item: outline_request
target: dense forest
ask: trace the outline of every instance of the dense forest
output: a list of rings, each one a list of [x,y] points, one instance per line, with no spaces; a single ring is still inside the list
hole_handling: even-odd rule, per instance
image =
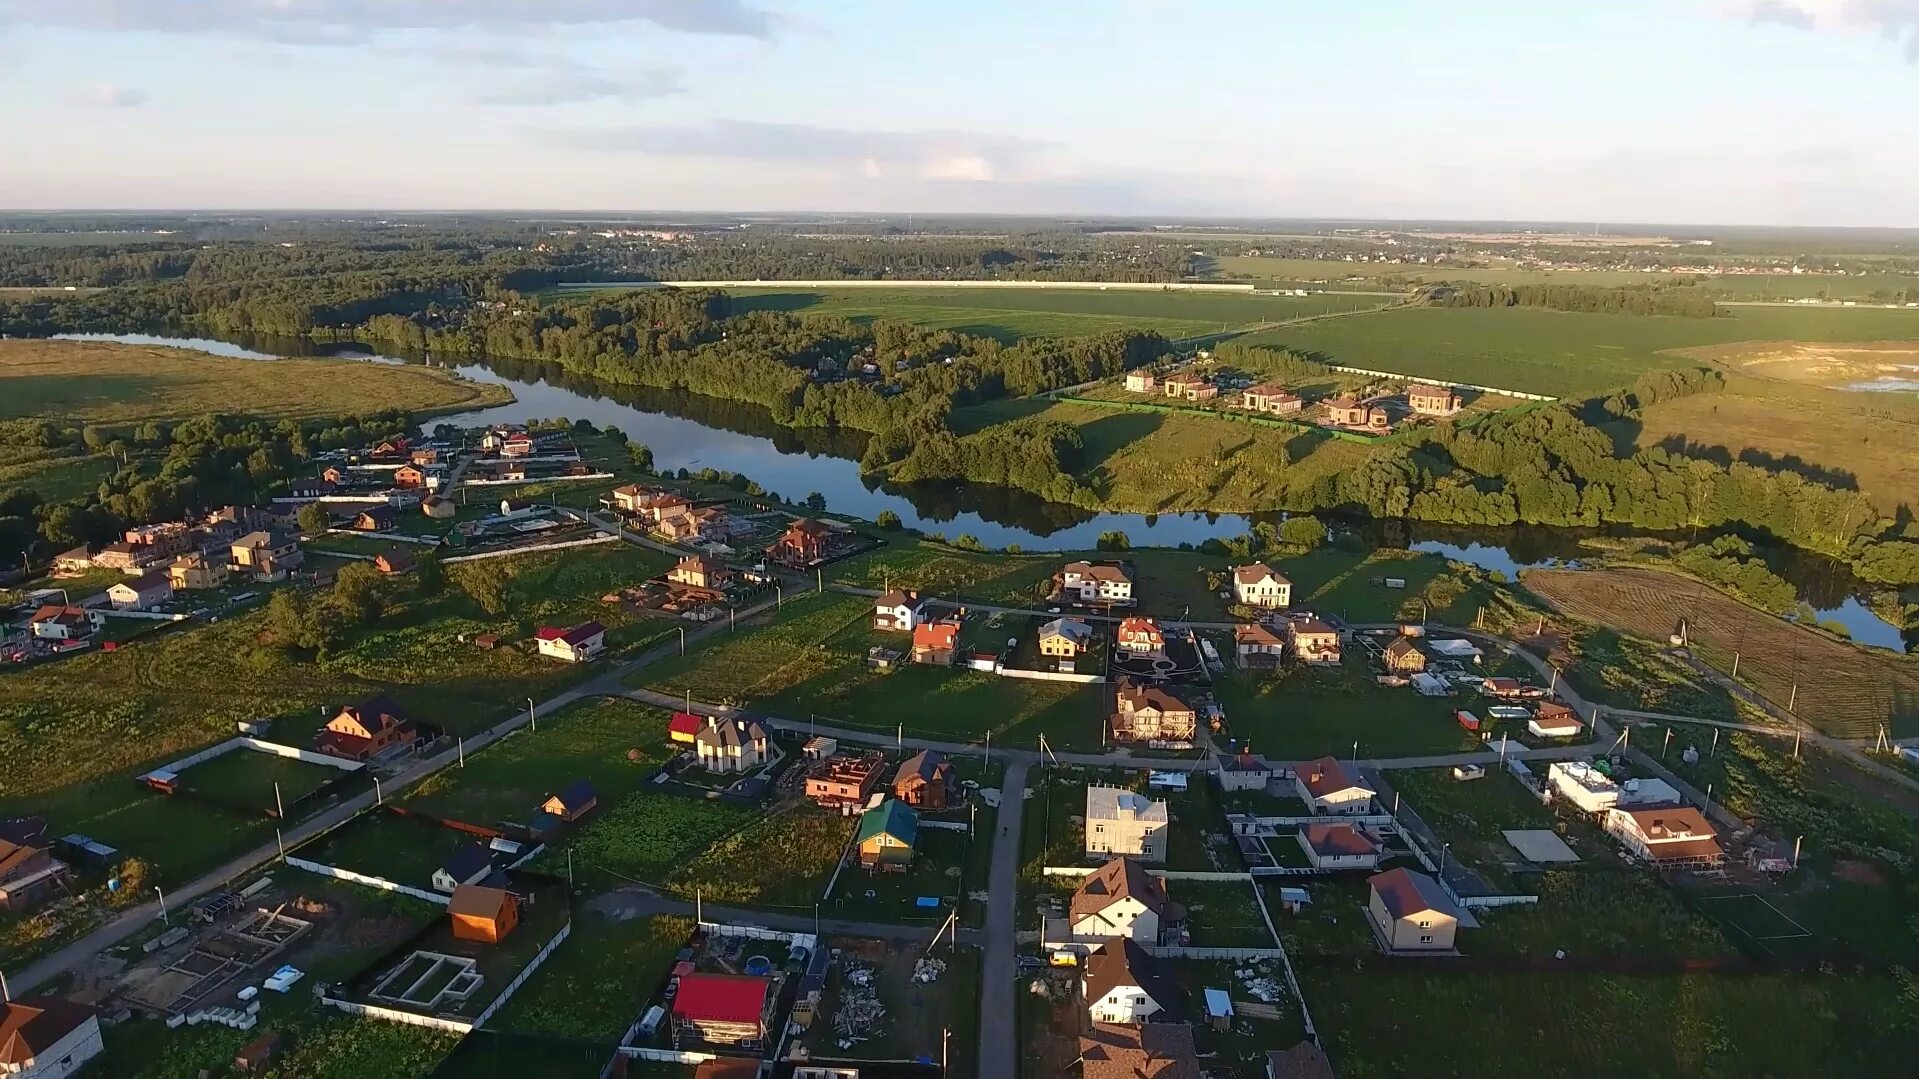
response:
[[[1713,295],[1693,286],[1639,286],[1608,288],[1566,284],[1509,286],[1441,287],[1428,290],[1424,298],[1435,306],[1475,308],[1530,307],[1572,312],[1712,318],[1720,314]]]

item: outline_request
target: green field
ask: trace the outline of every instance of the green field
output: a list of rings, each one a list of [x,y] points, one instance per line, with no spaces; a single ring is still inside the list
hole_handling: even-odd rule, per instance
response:
[[[100,483],[118,470],[119,464],[108,454],[80,454],[66,455],[66,451],[44,450],[25,450],[15,447],[0,448],[0,491],[18,487],[33,489],[47,504],[93,495]]]
[[[856,820],[825,810],[806,801],[790,802],[766,817],[716,843],[673,874],[664,890],[682,898],[734,905],[809,909],[822,898],[824,887],[847,848]],[[778,864],[780,873],[768,873],[766,867]]]
[[[1267,757],[1280,760],[1306,760],[1329,754],[1342,758],[1352,758],[1356,741],[1360,759],[1458,752],[1481,748],[1476,736],[1459,727],[1452,714],[1458,706],[1447,698],[1427,698],[1406,687],[1389,688],[1373,685],[1373,673],[1355,647],[1338,668],[1298,668],[1280,674],[1234,669],[1216,687],[1232,735]]]
[[[277,799],[289,805],[325,784],[346,774],[341,770],[292,758],[241,748],[194,766],[179,774],[183,784],[190,789],[227,802],[254,807],[262,811],[275,808]]]
[[[1738,307],[1725,317],[1706,319],[1560,312],[1527,308],[1476,309],[1404,308],[1276,329],[1239,338],[1240,343],[1283,347],[1305,352],[1331,363],[1565,397],[1592,396],[1622,387],[1647,370],[1698,365],[1698,361],[1667,354],[1667,350],[1743,341],[1857,342],[1919,339],[1919,311],[1862,309],[1816,310],[1770,307]]]
[[[1810,297],[1866,301],[1874,291],[1919,293],[1919,276],[1886,273],[1794,275],[1747,274],[1693,275],[1625,271],[1558,271],[1510,266],[1476,268],[1296,259],[1261,256],[1222,256],[1208,259],[1209,276],[1231,280],[1343,283],[1343,288],[1379,287],[1372,283],[1384,278],[1504,286],[1550,284],[1605,288],[1661,285],[1691,277],[1703,277],[1704,285],[1735,300],[1786,300]]]

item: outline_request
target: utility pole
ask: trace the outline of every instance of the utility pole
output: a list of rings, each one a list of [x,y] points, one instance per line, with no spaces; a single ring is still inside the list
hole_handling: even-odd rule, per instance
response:
[[[1716,756],[1717,745],[1720,735],[1720,728],[1715,727],[1713,731],[1713,740],[1709,756]]]
[[[533,732],[537,733],[537,717],[535,711],[534,701],[530,696],[527,700],[530,726]]]
[[[1796,837],[1793,850],[1792,866],[1795,870],[1799,863],[1804,835]]]
[[[286,859],[286,855],[282,833],[280,829],[276,827],[276,846],[283,864]]]
[[[374,780],[376,791],[376,805],[383,806],[383,793],[379,777],[375,775]]]
[[[164,924],[170,925],[170,920],[165,899],[164,894],[160,888],[156,885],[155,890],[158,900],[160,908],[160,913]]]
[[[569,890],[572,890],[574,883],[573,852],[570,846],[567,849],[567,877],[569,886]]]
[[[459,767],[464,768],[464,740],[462,735],[457,739],[458,755],[458,761]]]
[[[274,781],[274,790],[276,802],[276,815],[278,819],[283,821],[285,818],[283,801],[279,781]]]
[[[1735,656],[1730,676],[1732,680],[1736,681],[1738,676],[1738,671],[1740,663],[1740,652],[1735,651]]]
[[[684,625],[676,627],[679,634],[679,655],[684,657],[686,649],[686,639]]]
[[[1665,737],[1662,743],[1661,760],[1665,760],[1673,733],[1672,729],[1669,725],[1666,729]]]
[[[1802,734],[1801,730],[1795,728],[1794,737],[1793,758],[1798,759],[1800,752],[1800,746]]]

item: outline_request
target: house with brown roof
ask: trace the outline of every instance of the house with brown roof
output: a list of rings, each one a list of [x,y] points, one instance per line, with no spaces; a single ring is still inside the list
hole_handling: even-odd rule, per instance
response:
[[[94,1009],[60,997],[21,997],[0,1002],[0,1074],[20,1079],[60,1079],[80,1072],[86,1064],[105,1050],[98,1015]]]
[[[349,760],[365,761],[398,747],[410,746],[419,739],[420,733],[415,723],[384,695],[378,695],[361,702],[343,707],[339,713],[327,723],[315,740],[318,751]]]
[[[1196,709],[1170,689],[1136,682],[1121,676],[1116,693],[1116,709],[1110,721],[1112,739],[1117,742],[1189,741],[1196,736],[1198,726]]]
[[[382,532],[391,530],[397,523],[397,511],[393,506],[383,505],[368,508],[361,511],[355,516],[351,526],[355,531]]]
[[[1267,1050],[1264,1079],[1337,1079],[1327,1055],[1319,1046],[1307,1041],[1303,1041],[1286,1050]]]
[[[1157,380],[1155,375],[1152,371],[1144,369],[1136,369],[1127,373],[1125,380],[1125,388],[1128,392],[1153,394],[1157,387]]]
[[[35,639],[58,641],[82,640],[92,635],[104,622],[104,614],[85,607],[49,605],[38,608],[29,620],[30,633]]]
[[[1279,773],[1278,768],[1261,756],[1253,753],[1249,746],[1242,746],[1238,753],[1232,754],[1221,753],[1215,755],[1217,766],[1216,779],[1223,791],[1264,790],[1271,779],[1276,778]]]
[[[393,486],[406,489],[420,488],[426,486],[427,480],[427,472],[421,466],[409,463],[394,470],[393,475]]]
[[[670,582],[690,587],[717,590],[730,580],[731,572],[719,561],[703,555],[690,555],[681,559],[667,575]]]
[[[1369,898],[1366,910],[1368,921],[1382,950],[1390,953],[1453,952],[1462,910],[1433,877],[1401,867],[1378,874],[1369,879]]]
[[[603,503],[622,513],[638,513],[643,503],[653,492],[649,489],[636,484],[626,484],[613,489]]]
[[[1109,942],[1087,957],[1082,980],[1082,998],[1086,1003],[1093,1023],[1140,1024],[1156,1018],[1160,1021],[1179,1021],[1183,1016],[1183,994],[1166,964],[1149,953],[1133,939],[1121,938]]]
[[[88,545],[82,544],[56,556],[53,562],[53,569],[59,573],[79,573],[85,571],[93,566],[93,551]]]
[[[1543,702],[1528,723],[1528,732],[1538,738],[1569,738],[1578,736],[1585,727],[1574,709],[1557,702]]]
[[[905,760],[895,772],[891,789],[896,798],[912,807],[936,811],[945,809],[959,802],[959,786],[952,764],[940,751],[926,749]]]
[[[768,738],[766,732],[756,721],[709,716],[695,737],[694,746],[697,759],[701,765],[711,771],[723,773],[743,773],[759,767],[768,758]]]
[[[570,627],[541,627],[535,634],[536,648],[541,655],[576,663],[590,662],[604,650],[606,627],[597,621],[589,621]]]
[[[885,757],[877,752],[870,752],[859,756],[835,755],[816,761],[808,772],[804,787],[805,796],[822,807],[843,812],[863,806],[885,770]]]
[[[1235,598],[1238,603],[1261,608],[1282,608],[1290,606],[1292,582],[1264,563],[1255,563],[1235,568],[1233,572],[1233,585]]]
[[[1524,685],[1518,679],[1509,677],[1491,677],[1483,680],[1480,687],[1483,694],[1499,699],[1518,699],[1521,695]]]
[[[1073,938],[1090,940],[1127,938],[1155,946],[1178,938],[1177,928],[1185,922],[1185,908],[1169,899],[1164,880],[1150,875],[1138,861],[1124,856],[1110,859],[1096,871],[1084,877],[1068,904],[1068,925]]]
[[[1315,665],[1339,665],[1342,661],[1341,639],[1337,631],[1327,623],[1318,619],[1308,619],[1289,623],[1288,630],[1292,652],[1302,662]]]
[[[1165,634],[1154,618],[1143,616],[1130,616],[1120,622],[1115,633],[1115,646],[1119,651],[1132,656],[1163,656],[1165,652]]]
[[[776,561],[798,566],[808,566],[824,558],[828,552],[831,530],[819,521],[809,518],[802,518],[794,522],[767,550],[768,556]]]
[[[1297,833],[1297,839],[1311,866],[1321,870],[1374,869],[1380,860],[1380,847],[1365,832],[1346,822],[1316,822],[1305,826]]]
[[[281,580],[304,563],[304,555],[299,546],[297,534],[263,530],[249,533],[233,541],[229,549],[229,567],[232,572],[245,574],[262,581]]]
[[[517,926],[519,919],[519,900],[508,889],[474,884],[461,884],[452,891],[448,906],[453,938],[491,944],[501,944]]]
[[[179,556],[166,570],[169,585],[176,591],[200,590],[220,587],[226,583],[231,571],[225,562],[216,558],[209,558],[205,552],[195,551]]]
[[[1376,792],[1353,777],[1342,764],[1330,755],[1295,766],[1294,781],[1297,794],[1308,806],[1312,813],[1343,815],[1363,814],[1370,811]]]
[[[1604,829],[1636,856],[1651,862],[1660,869],[1709,868],[1724,862],[1724,852],[1716,838],[1716,831],[1700,810],[1689,806],[1679,805],[1643,809],[1613,808],[1607,811]]]
[[[1438,417],[1447,417],[1456,414],[1464,406],[1460,397],[1451,387],[1420,383],[1414,383],[1407,388],[1406,395],[1409,407],[1415,414]]]
[[[1218,388],[1211,380],[1188,373],[1177,373],[1163,380],[1160,385],[1165,396],[1194,402],[1216,398],[1219,392]]]
[[[1131,606],[1136,602],[1133,574],[1126,564],[1113,561],[1076,561],[1065,565],[1057,578],[1053,595],[1056,601],[1068,601],[1084,605]]]
[[[728,527],[724,511],[716,507],[707,506],[690,509],[678,515],[663,517],[655,529],[663,537],[669,540],[682,543],[719,538],[726,534]]]
[[[30,909],[59,893],[70,869],[52,856],[46,821],[40,817],[0,818],[0,910],[15,912]]]
[[[1427,667],[1427,657],[1410,636],[1400,636],[1384,649],[1382,655],[1382,663],[1387,671],[1402,674],[1422,673]]]
[[[155,570],[147,572],[138,577],[117,582],[106,590],[109,601],[116,610],[144,610],[170,599],[173,591],[166,571]]]
[[[945,666],[953,663],[956,655],[958,634],[962,623],[956,618],[949,618],[937,621],[919,622],[912,631],[911,659],[914,663]]]
[[[1246,389],[1241,393],[1240,407],[1259,413],[1283,415],[1301,412],[1304,407],[1304,399],[1284,387],[1274,384],[1264,384]]]
[[[375,556],[373,564],[380,573],[387,575],[403,574],[414,569],[416,564],[414,557],[409,551],[400,547],[394,547],[383,551]]]
[[[1391,420],[1384,408],[1343,395],[1326,401],[1324,408],[1324,420],[1328,425],[1372,431],[1390,430]]]
[[[1261,667],[1268,668],[1278,665],[1283,658],[1286,650],[1286,639],[1269,626],[1260,623],[1236,624],[1234,631],[1236,660],[1241,667]]]
[[[882,631],[910,632],[927,617],[926,600],[916,591],[894,589],[879,596],[875,601],[873,628]]]
[[[1097,1023],[1079,1038],[1080,1079],[1201,1079],[1202,1074],[1191,1028],[1187,1024],[1150,1022],[1137,1026]]]

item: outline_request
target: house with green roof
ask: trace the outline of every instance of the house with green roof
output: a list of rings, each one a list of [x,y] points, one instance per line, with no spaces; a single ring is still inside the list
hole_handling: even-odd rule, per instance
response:
[[[919,826],[919,814],[915,809],[896,799],[887,799],[862,813],[857,835],[860,865],[865,869],[904,870],[911,864]]]

